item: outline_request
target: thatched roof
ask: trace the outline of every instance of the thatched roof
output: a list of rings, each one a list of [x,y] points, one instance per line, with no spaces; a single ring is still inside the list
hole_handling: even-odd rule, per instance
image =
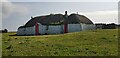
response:
[[[37,23],[36,22],[43,24],[42,25],[52,24],[53,23],[60,22],[64,20],[64,18],[62,14],[54,14],[56,15],[53,14],[44,16],[35,17],[33,18],[28,21],[25,25],[26,26],[30,27],[28,26],[33,26]]]
[[[35,17],[30,19],[25,25],[26,26],[21,26],[23,27],[27,27],[34,26],[36,23],[37,22],[43,25],[57,24],[70,23],[68,24],[77,23],[82,23],[89,24],[93,24],[92,21],[91,21],[86,17],[82,15],[76,14],[72,14],[67,17],[69,18],[65,18],[65,15],[59,14],[49,14],[51,15],[39,16]]]

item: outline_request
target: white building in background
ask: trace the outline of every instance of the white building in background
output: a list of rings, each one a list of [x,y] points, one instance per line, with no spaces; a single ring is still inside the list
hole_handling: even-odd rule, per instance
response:
[[[95,26],[91,20],[86,17],[82,15],[76,14],[72,14],[68,16],[67,14],[67,10],[65,13],[65,15],[59,14],[53,14],[42,16],[35,17],[30,19],[24,26],[20,26],[17,31],[17,35],[33,35],[48,34],[58,34],[72,32],[76,32],[84,30],[94,30],[95,28]]]

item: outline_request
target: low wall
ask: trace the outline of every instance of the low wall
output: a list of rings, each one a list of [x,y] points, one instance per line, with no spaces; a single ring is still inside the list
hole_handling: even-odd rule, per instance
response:
[[[95,29],[95,25],[93,24],[81,24],[82,28],[82,30],[94,30]]]

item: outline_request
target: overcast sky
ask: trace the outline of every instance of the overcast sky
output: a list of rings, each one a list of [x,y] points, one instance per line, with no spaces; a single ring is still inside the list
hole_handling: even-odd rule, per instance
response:
[[[65,1],[61,0],[57,1],[53,0],[52,1],[56,1],[54,2],[50,2],[51,0],[45,0],[42,2],[41,2],[42,0],[9,0],[11,1],[7,0],[4,0],[2,4],[2,8],[1,6],[1,2],[0,5],[1,9],[0,10],[0,17],[3,17],[0,20],[2,20],[2,24],[1,22],[0,25],[2,25],[2,28],[0,28],[1,29],[5,29],[6,28],[10,31],[16,31],[19,26],[24,25],[29,19],[30,21],[30,17],[33,16],[33,17],[38,16],[47,15],[51,13],[57,14],[58,13],[64,14],[64,11],[68,11],[68,14],[74,13],[78,13],[77,12],[82,15],[84,15],[89,18],[90,18],[91,21],[93,21],[93,23],[117,23],[118,21],[118,0],[106,0],[106,2],[104,2],[104,0],[97,1],[93,0],[91,1],[93,2],[85,0],[78,1],[80,0],[74,0],[74,3],[73,1],[72,3],[73,0],[69,0],[69,3],[68,0]],[[63,2],[58,2],[61,1]],[[38,1],[40,2],[37,2]]]

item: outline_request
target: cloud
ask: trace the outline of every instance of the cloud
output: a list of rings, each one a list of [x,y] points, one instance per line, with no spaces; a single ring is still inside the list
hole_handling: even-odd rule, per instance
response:
[[[2,28],[2,13],[0,13],[0,31]]]
[[[16,15],[25,15],[29,12],[28,11],[27,7],[23,6],[17,4],[17,5],[7,0],[3,0],[5,1],[1,1],[3,2],[2,5],[2,11],[3,19],[4,19],[10,16],[11,14],[16,13]]]
[[[88,12],[83,12],[90,15],[117,15],[118,13],[118,11],[116,10],[110,10],[112,11],[109,10],[107,11],[100,11]]]
[[[120,0],[12,0],[10,1],[17,2],[118,2]]]
[[[2,28],[2,3],[0,1],[0,31]]]
[[[108,23],[113,22],[114,23],[118,23],[118,11],[116,10],[109,10],[105,11],[100,11],[88,12],[84,12],[80,13],[80,14],[88,16],[92,21],[97,22],[101,22]]]

